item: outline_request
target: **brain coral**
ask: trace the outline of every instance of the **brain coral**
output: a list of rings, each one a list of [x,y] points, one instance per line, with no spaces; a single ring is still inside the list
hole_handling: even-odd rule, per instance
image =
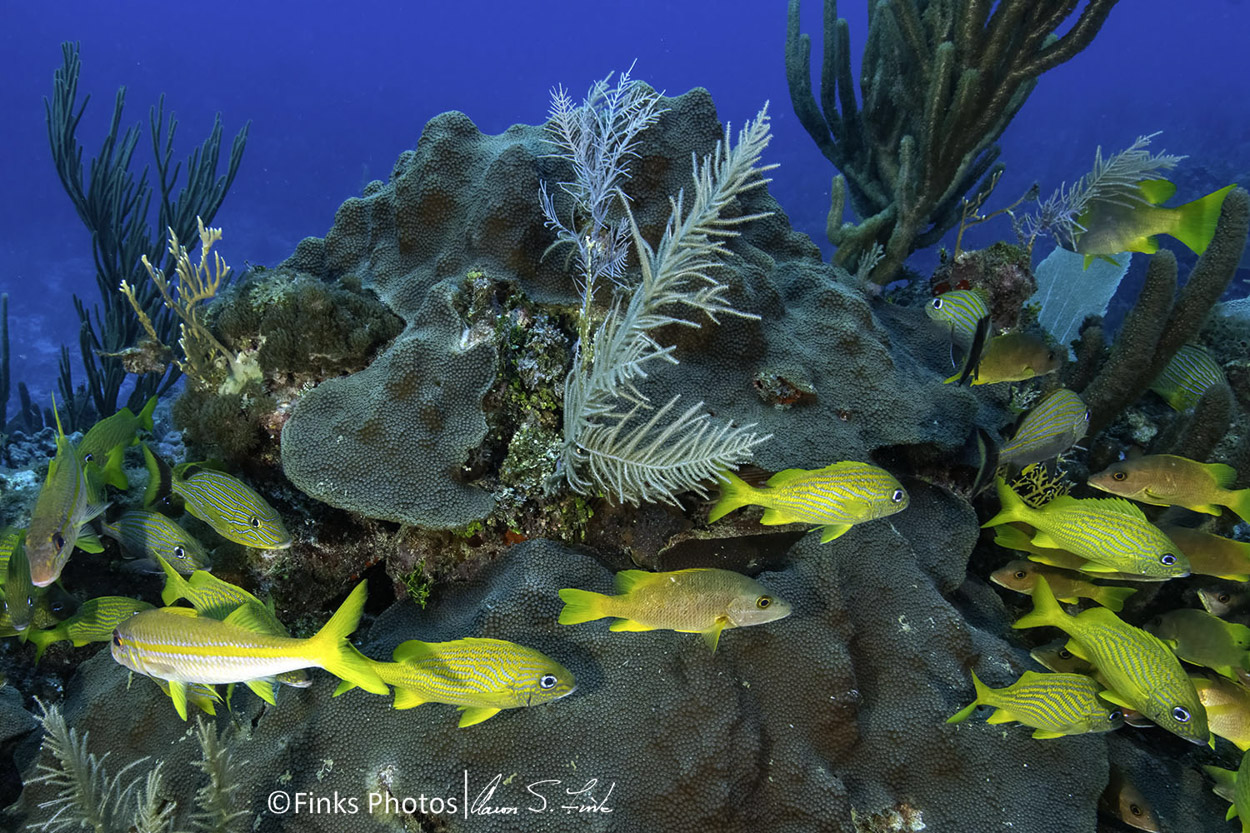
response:
[[[492,508],[491,497],[465,480],[465,463],[485,434],[482,399],[498,369],[485,348],[474,350],[473,330],[449,312],[447,298],[469,270],[481,269],[495,279],[510,282],[536,304],[570,305],[577,297],[561,252],[542,257],[552,239],[539,208],[538,185],[572,178],[543,141],[543,127],[518,125],[497,136],[485,136],[461,112],[439,115],[427,125],[416,148],[400,156],[388,183],[372,183],[364,196],[344,201],[325,240],[305,239],[287,264],[329,281],[354,274],[407,323],[407,330],[365,371],[321,385],[300,400],[282,434],[282,458],[286,475],[313,498],[369,516],[446,529],[482,517]],[[735,211],[775,213],[749,225],[731,246],[734,255],[720,274],[737,308],[760,314],[761,320],[732,318],[696,329],[672,327],[658,334],[662,343],[676,343],[680,365],[656,372],[644,392],[660,403],[679,393],[689,401],[702,399],[714,416],[757,424],[775,437],[756,458],[764,467],[811,466],[848,458],[866,459],[877,448],[932,443],[948,448],[962,444],[977,416],[977,402],[967,391],[939,384],[948,349],[923,313],[874,304],[839,280],[808,238],[795,232],[765,189],[757,189]],[[689,186],[691,153],[708,154],[723,133],[709,94],[700,88],[664,102],[669,110],[643,135],[627,188],[644,237],[657,240],[669,213],[669,196]],[[751,391],[758,376],[813,393],[785,411]]]

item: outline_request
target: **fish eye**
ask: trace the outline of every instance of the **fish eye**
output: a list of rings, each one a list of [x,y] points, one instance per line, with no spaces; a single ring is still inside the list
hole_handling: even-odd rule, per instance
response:
[[[891,497],[892,502],[896,503],[900,503],[906,498],[906,494],[904,490],[900,488],[895,490],[892,494]]]
[[[1109,713],[1108,718],[1109,722],[1117,722],[1123,718],[1123,714],[1120,710],[1116,710]]]
[[[1016,570],[1013,575],[1016,579],[1021,580],[1025,579],[1027,576],[1026,570]]]
[[[1090,420],[1091,416],[1091,412],[1087,409],[1084,413],[1083,417],[1083,421],[1087,424]]]
[[[1047,358],[1052,361],[1056,358],[1055,351],[1050,349],[1047,354]]]
[[[1173,718],[1180,723],[1188,723],[1191,718],[1189,711],[1183,707],[1179,706],[1173,708],[1171,713]]]
[[[935,310],[940,310],[943,305],[943,301],[940,297],[934,299],[931,303],[932,308]]]
[[[58,551],[64,547],[65,543],[63,536],[58,531],[52,534],[52,542]]]
[[[1177,561],[1176,556],[1170,553],[1166,553],[1161,556],[1161,562],[1165,565],[1169,566],[1174,565]]]
[[[1070,659],[1074,656],[1065,648],[1060,648],[1057,654],[1060,658],[1066,660]]]
[[[1123,481],[1127,478],[1127,474],[1123,470],[1118,470],[1112,473],[1112,479],[1116,481]]]
[[[84,462],[92,462],[94,459],[94,454],[89,452],[84,455]]]
[[[540,687],[545,690],[551,690],[557,683],[557,679],[555,675],[547,674],[540,678],[539,683]]]
[[[259,528],[260,524],[260,520],[256,516],[249,519],[249,524],[254,528]]]
[[[772,603],[772,599],[767,596],[762,596],[757,599],[757,607],[762,610],[768,608]]]
[[[180,559],[184,557],[185,553],[184,548],[180,546],[176,546],[173,550],[174,556]]]
[[[1139,805],[1135,803],[1130,803],[1128,808],[1131,814],[1135,816],[1139,816],[1143,815],[1143,811]]]
[[[122,639],[118,630],[114,630],[112,637],[112,642],[113,646],[117,647],[121,647],[122,643]]]
[[[1218,595],[1217,600],[1221,603],[1226,604],[1231,601],[1231,597],[1229,593],[1225,592]]]

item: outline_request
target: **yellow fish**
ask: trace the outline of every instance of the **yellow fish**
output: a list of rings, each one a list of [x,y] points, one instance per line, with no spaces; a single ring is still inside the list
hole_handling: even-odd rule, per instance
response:
[[[163,608],[140,612],[118,625],[112,636],[112,655],[117,662],[135,672],[169,682],[169,693],[181,718],[187,720],[187,690],[189,685],[246,682],[256,680],[270,682],[280,674],[316,666],[371,692],[384,695],[390,692],[366,658],[353,647],[347,638],[357,627],[365,602],[366,584],[361,582],[331,619],[315,636],[303,640],[269,634],[267,623],[257,617],[254,604],[242,605],[223,621],[200,615],[188,608]]]
[[[1176,186],[1163,178],[1138,182],[1132,196],[1137,198],[1094,199],[1077,221],[1082,231],[1076,236],[1075,251],[1086,256],[1086,266],[1096,257],[1106,257],[1124,252],[1156,253],[1160,247],[1155,235],[1162,234],[1173,236],[1197,254],[1203,254],[1213,237],[1225,197],[1236,185],[1230,185],[1189,203],[1173,208],[1160,206],[1175,194]]]
[[[1250,489],[1230,490],[1237,474],[1232,467],[1222,464],[1205,464],[1179,456],[1160,454],[1143,456],[1118,462],[1089,477],[1088,482],[1094,488],[1151,505],[1184,507],[1193,511],[1217,516],[1221,515],[1221,506],[1230,508],[1245,521],[1250,521]]]
[[[978,385],[1023,381],[1055,372],[1062,364],[1062,358],[1058,350],[1048,345],[1044,339],[1027,333],[1014,332],[995,336],[989,340],[974,371],[971,384]]]
[[[1161,529],[1179,548],[1189,561],[1192,573],[1243,582],[1250,580],[1250,543],[1240,542],[1195,529],[1176,526],[1166,526]]]
[[[1237,669],[1247,669],[1246,656],[1250,643],[1250,629],[1243,625],[1227,622],[1201,609],[1177,609],[1156,617],[1145,628],[1171,647],[1178,657],[1188,663],[1209,668],[1224,676],[1234,680],[1237,676]]]
[[[1178,349],[1170,361],[1151,384],[1150,388],[1166,401],[1174,410],[1185,411],[1194,406],[1211,387],[1228,383],[1224,371],[1204,349],[1195,345],[1187,344]]]
[[[1192,743],[1213,745],[1204,709],[1193,686],[1177,658],[1163,642],[1148,632],[1125,623],[1105,607],[1092,607],[1073,617],[1062,610],[1044,578],[1039,578],[1033,596],[1034,609],[1011,625],[1017,629],[1048,626],[1059,628],[1071,637],[1067,647],[1072,653],[1093,663],[1108,690],[1099,694],[1104,700],[1140,712],[1159,726]]]
[[[1144,517],[1140,509],[1122,499],[1096,499],[1078,500],[1065,495],[1054,499],[1038,510],[1029,506],[1000,477],[997,482],[1002,509],[982,527],[993,527],[1016,521],[1027,523],[1036,530],[1031,540],[1032,545],[1065,550],[1088,561],[1082,568],[1085,572],[1117,572],[1159,577],[1181,577],[1189,574],[1189,564],[1177,546]]]
[[[1119,612],[1127,598],[1136,592],[1135,588],[1116,587],[1100,585],[1084,579],[1077,573],[1037,564],[1027,560],[1015,560],[990,575],[991,581],[1006,588],[1032,596],[1038,577],[1045,577],[1058,600],[1069,603],[1076,603],[1079,598],[1088,598],[1113,611]]]
[[[696,568],[669,572],[652,573],[638,570],[621,571],[614,577],[618,595],[610,596],[569,587],[558,592],[565,605],[559,616],[559,624],[572,625],[608,617],[618,619],[609,628],[613,631],[644,631],[660,629],[701,634],[714,653],[723,629],[759,625],[785,618],[791,611],[790,605],[753,579],[731,571],[708,568]]]
[[[765,525],[796,523],[816,524],[822,531],[821,543],[826,543],[842,535],[855,524],[895,514],[908,506],[909,496],[898,481],[884,469],[861,462],[844,461],[816,470],[789,469],[776,473],[768,480],[765,488],[754,488],[730,472],[723,472],[722,496],[709,514],[709,522],[714,522],[731,511],[747,505],[758,505],[766,508],[760,522]]]
[[[1230,741],[1242,751],[1250,750],[1250,691],[1243,686],[1221,678],[1215,679],[1194,675],[1191,679],[1208,715],[1208,723],[1213,733]]]
[[[972,703],[946,720],[947,724],[965,721],[980,704],[996,707],[986,723],[993,724],[1015,721],[1035,729],[1032,736],[1037,739],[1050,739],[1069,735],[1112,731],[1123,725],[1123,713],[1118,709],[1109,709],[1098,697],[1104,688],[1089,677],[1077,674],[1049,674],[1027,671],[1014,683],[1001,689],[991,689],[972,673],[976,696]]]

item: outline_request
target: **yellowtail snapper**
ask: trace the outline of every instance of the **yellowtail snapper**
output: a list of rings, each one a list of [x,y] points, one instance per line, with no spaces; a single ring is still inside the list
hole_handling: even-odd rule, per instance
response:
[[[1018,629],[1049,626],[1061,629],[1071,637],[1067,647],[1075,655],[1093,663],[1106,690],[1099,695],[1110,703],[1140,712],[1161,727],[1195,744],[1215,744],[1208,729],[1205,711],[1191,682],[1174,654],[1161,640],[1145,631],[1127,624],[1105,607],[1092,607],[1072,617],[1062,610],[1042,577],[1037,583],[1033,597],[1034,609],[1011,626]]]
[[[695,568],[670,572],[651,573],[637,570],[618,572],[614,578],[618,595],[610,596],[579,589],[561,589],[558,594],[566,604],[559,615],[559,624],[572,625],[608,617],[616,617],[609,629],[613,631],[646,631],[660,629],[701,634],[714,653],[722,630],[763,624],[784,618],[792,612],[789,604],[773,594],[757,581],[734,572],[711,568]]]
[[[190,684],[210,685],[258,680],[271,681],[281,673],[317,666],[372,693],[388,695],[389,689],[369,663],[346,639],[359,623],[366,595],[366,584],[361,582],[322,630],[308,640],[273,636],[257,618],[254,605],[243,605],[223,621],[201,616],[187,608],[164,608],[140,612],[118,626],[112,637],[112,657],[122,665],[138,673],[167,681],[174,706],[184,721],[187,716],[187,689]]]
[[[394,709],[407,709],[426,703],[440,703],[458,706],[462,713],[458,726],[462,728],[479,723],[506,709],[540,705],[570,695],[576,688],[575,676],[559,663],[537,650],[503,640],[484,638],[466,638],[442,643],[428,643],[414,640],[401,643],[393,652],[393,663],[371,661],[371,665],[383,681],[395,687]],[[335,696],[354,687],[351,682],[343,681],[335,692]]]
[[[722,472],[721,497],[709,513],[709,522],[714,522],[735,509],[748,505],[758,505],[766,508],[760,523],[767,525],[794,523],[816,524],[822,531],[821,543],[838,538],[855,524],[892,515],[906,508],[910,499],[899,481],[883,469],[862,462],[844,461],[817,470],[789,469],[777,473],[768,480],[765,488],[754,488],[730,472]]]

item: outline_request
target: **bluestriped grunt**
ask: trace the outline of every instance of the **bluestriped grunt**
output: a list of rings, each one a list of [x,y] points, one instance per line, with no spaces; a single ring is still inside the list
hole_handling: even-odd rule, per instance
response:
[[[277,512],[252,488],[233,476],[193,463],[181,464],[172,470],[144,444],[144,452],[150,477],[144,505],[150,506],[170,493],[182,498],[188,512],[211,526],[221,536],[233,542],[261,549],[282,549],[290,546],[291,538]]]
[[[414,640],[401,643],[393,652],[393,662],[371,661],[371,665],[383,681],[395,688],[394,708],[407,709],[426,703],[440,703],[458,706],[462,712],[459,728],[477,724],[505,709],[540,705],[569,695],[576,689],[575,676],[559,663],[537,650],[503,640],[484,638],[466,638],[442,643],[428,643]],[[343,681],[335,692],[335,696],[354,687],[351,682]]]
[[[1000,464],[1017,468],[1051,459],[1065,452],[1084,438],[1089,426],[1090,413],[1082,399],[1071,390],[1060,388],[1049,395],[1024,418],[1014,436],[1000,451]]]
[[[790,605],[753,579],[731,571],[711,568],[696,568],[669,572],[652,573],[638,570],[619,571],[614,578],[618,595],[610,596],[579,589],[560,589],[559,594],[565,605],[558,617],[560,624],[571,625],[612,616],[617,620],[610,627],[610,631],[644,631],[660,629],[701,634],[714,653],[723,629],[758,625],[784,618],[791,613]]]
[[[1067,646],[1070,653],[1092,662],[1107,690],[1099,694],[1104,700],[1141,713],[1161,727],[1193,743],[1213,745],[1204,708],[1192,684],[1173,652],[1158,638],[1139,628],[1126,624],[1105,607],[1092,607],[1073,617],[1062,610],[1045,580],[1040,578],[1032,595],[1034,609],[1011,626],[1018,629],[1049,626],[1061,629],[1071,637]]]
[[[1061,674],[1026,671],[1015,683],[1000,689],[989,688],[972,672],[976,696],[972,703],[947,719],[946,723],[958,723],[967,719],[980,704],[996,708],[986,721],[992,725],[1014,721],[1035,729],[1032,736],[1038,739],[1048,739],[1070,735],[1111,731],[1120,728],[1124,723],[1122,710],[1109,707],[1098,698],[1104,688],[1088,676],[1077,674]]]
[[[948,325],[954,337],[961,343],[967,343],[973,339],[980,321],[989,318],[990,314],[984,293],[977,289],[949,291],[935,297],[926,306],[926,313],[931,319]]]
[[[1078,500],[1065,495],[1054,499],[1039,509],[1028,506],[1000,477],[997,482],[1001,511],[981,526],[993,527],[1016,521],[1024,522],[1036,529],[1029,543],[1039,547],[1063,550],[1088,561],[1080,569],[1085,572],[1097,573],[1121,572],[1157,577],[1181,577],[1189,574],[1189,563],[1178,547],[1142,515],[1141,509],[1119,498]]]
[[[210,564],[210,558],[203,545],[174,521],[159,513],[146,510],[131,510],[122,515],[117,521],[103,525],[102,533],[117,540],[125,554],[134,558],[146,558],[153,561],[152,568],[156,568],[155,557],[160,556],[180,573],[187,575]]]
[[[223,621],[199,615],[187,608],[163,608],[140,612],[117,626],[112,637],[112,655],[116,661],[135,672],[167,681],[176,710],[185,721],[187,714],[187,688],[189,684],[214,684],[272,680],[282,673],[317,666],[370,692],[384,695],[390,692],[369,663],[346,639],[359,623],[366,595],[366,584],[361,582],[330,620],[315,636],[304,640],[272,635],[257,617],[254,604],[239,607]]]
[[[754,488],[730,472],[721,472],[724,482],[720,499],[709,513],[709,522],[714,522],[729,512],[746,505],[760,505],[766,509],[760,522],[765,525],[796,523],[816,524],[822,531],[822,544],[841,536],[855,524],[895,514],[908,506],[909,496],[898,481],[884,469],[861,462],[843,461],[816,470],[788,469],[772,475],[765,488]]]
[[[1184,411],[1196,405],[1210,387],[1227,383],[1224,371],[1204,349],[1195,345],[1182,345],[1149,388],[1158,394],[1175,410]]]

